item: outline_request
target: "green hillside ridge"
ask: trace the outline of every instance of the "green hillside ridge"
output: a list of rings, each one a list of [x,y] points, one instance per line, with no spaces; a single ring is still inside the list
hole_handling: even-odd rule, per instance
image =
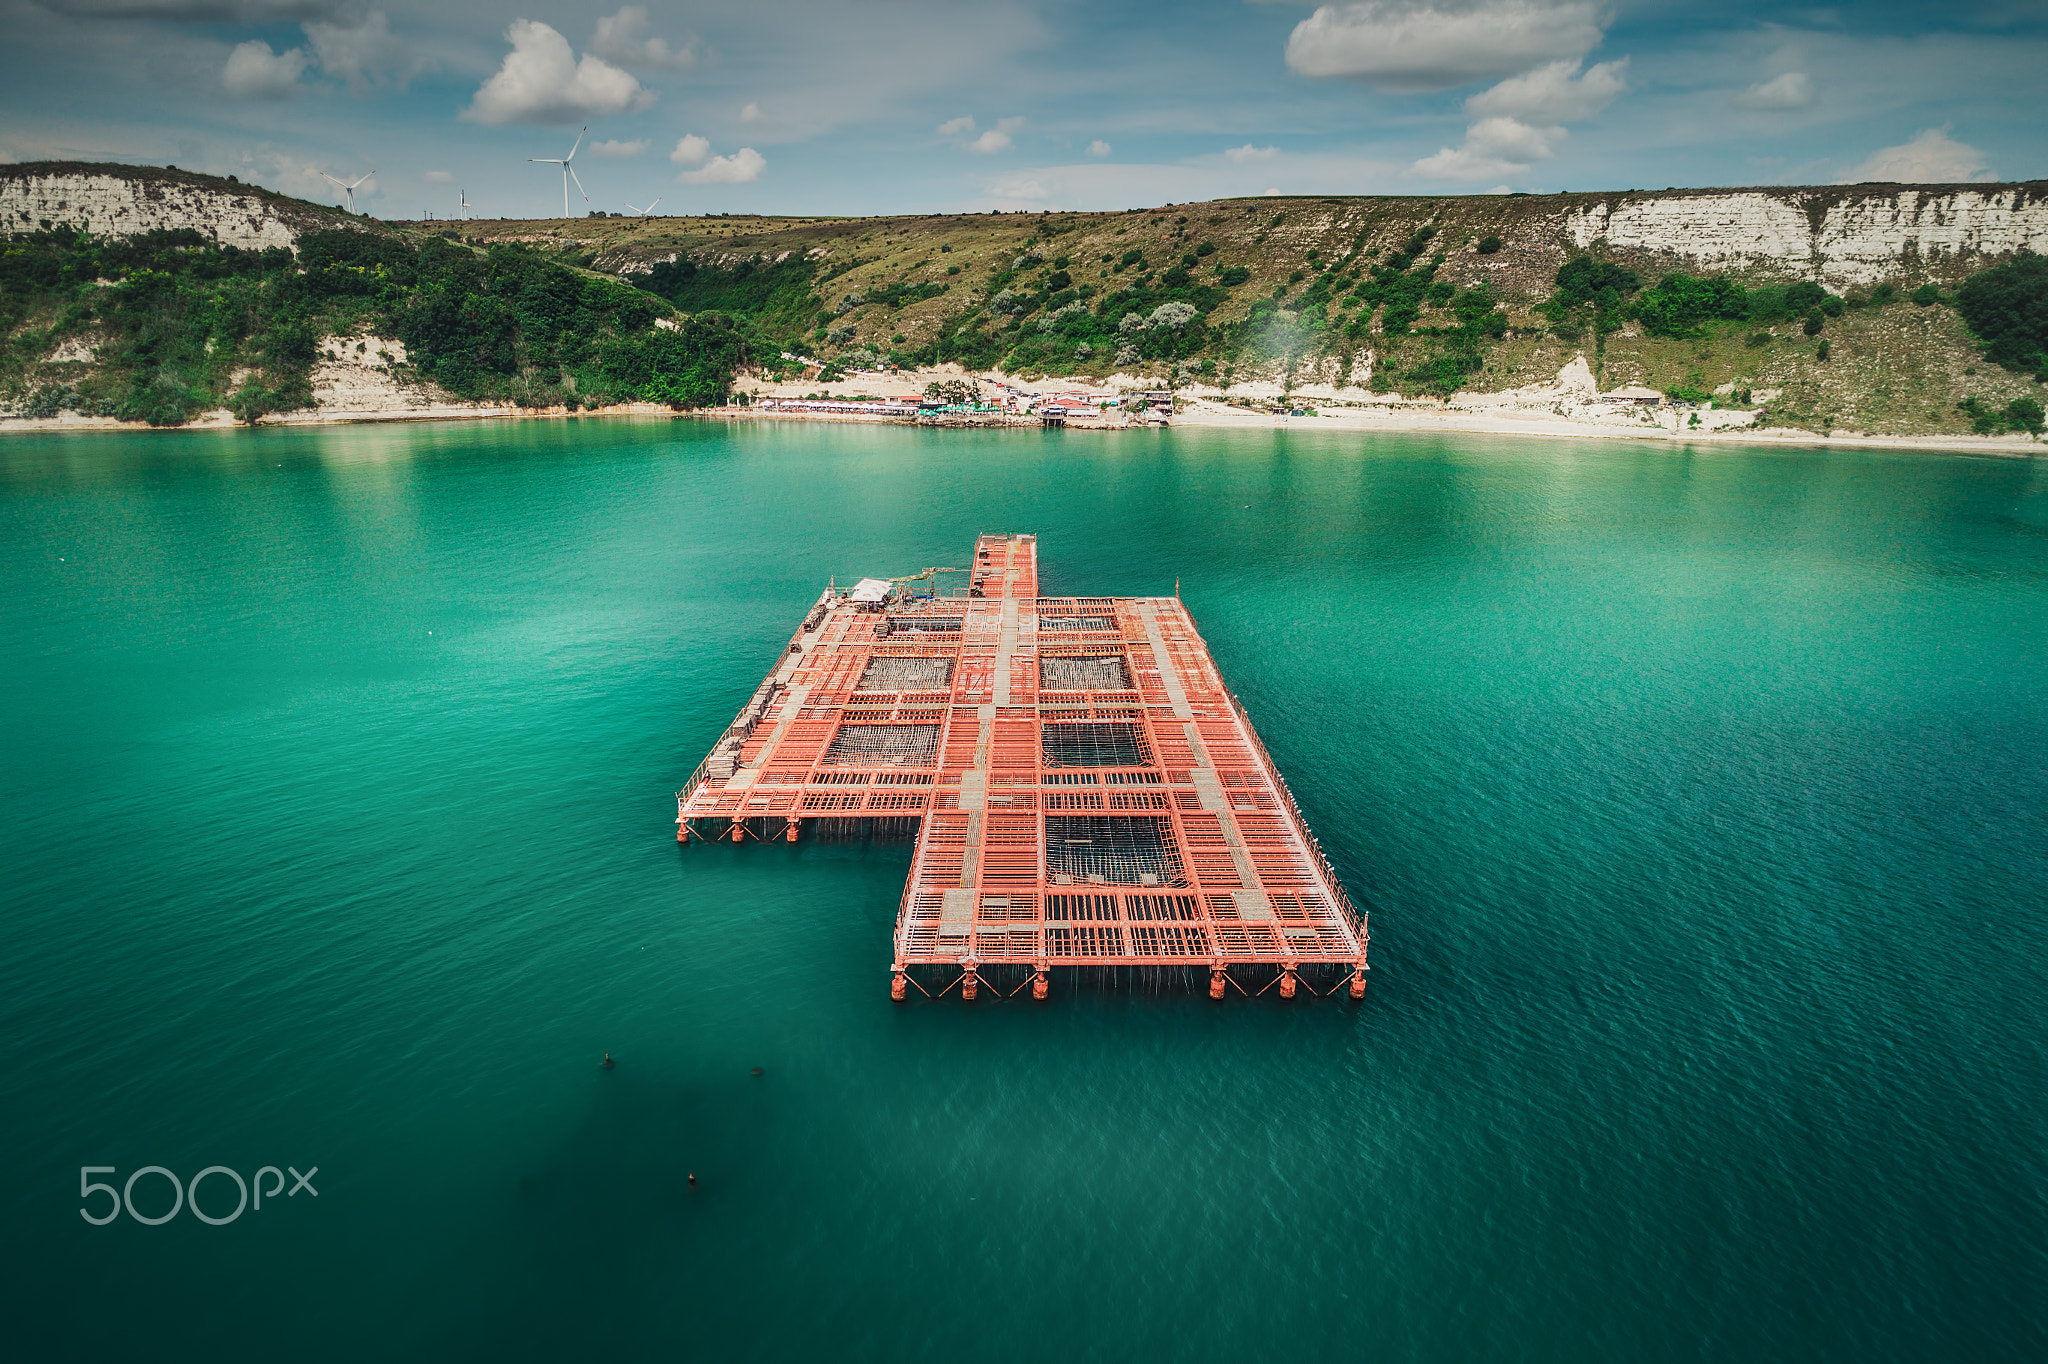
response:
[[[453,397],[551,407],[652,400],[683,408],[722,400],[740,368],[795,371],[784,352],[840,367],[948,363],[1025,375],[1138,376],[1221,386],[1252,380],[1358,384],[1415,399],[1543,382],[1583,352],[1605,388],[1639,383],[1679,396],[1761,407],[1767,424],[1897,434],[1949,434],[2030,426],[2048,353],[2048,295],[2040,256],[1901,258],[1893,277],[1836,294],[1767,262],[1713,274],[1649,252],[1574,247],[1555,229],[1560,207],[1599,196],[1250,199],[1122,212],[955,215],[890,218],[692,217],[380,224],[365,219],[299,236],[295,252],[220,249],[195,232],[91,240],[58,226],[9,239],[0,258],[0,403],[23,416],[75,410],[171,424],[226,405],[246,418],[307,404],[311,368],[329,337],[393,336],[407,347],[400,379],[432,383]]]

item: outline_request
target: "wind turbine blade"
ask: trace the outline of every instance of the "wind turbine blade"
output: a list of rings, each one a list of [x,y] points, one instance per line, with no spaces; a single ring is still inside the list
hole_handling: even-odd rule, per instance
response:
[[[576,177],[572,167],[565,161],[564,168],[570,177],[576,180],[576,185],[580,195],[581,193],[587,205],[589,201],[587,193],[580,183],[580,178]]]
[[[644,210],[642,210],[643,216],[651,214],[652,208],[658,205],[661,200],[657,198]]]
[[[575,143],[568,157],[564,158],[565,162],[573,159],[577,149],[579,149],[582,138],[587,132],[587,124],[580,131]]]
[[[335,185],[345,187],[343,182],[336,178],[324,172],[318,172],[323,178],[328,180]]]

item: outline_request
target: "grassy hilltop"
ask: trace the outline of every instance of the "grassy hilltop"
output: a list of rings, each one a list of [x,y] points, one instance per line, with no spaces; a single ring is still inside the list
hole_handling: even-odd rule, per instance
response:
[[[1584,353],[1605,389],[1629,384],[1765,407],[1772,424],[1907,434],[1988,430],[2026,421],[2048,353],[2048,281],[2038,257],[1903,256],[1877,280],[1836,292],[1808,281],[1798,263],[1758,256],[1716,272],[1657,251],[1574,244],[1558,225],[1564,215],[1616,195],[1246,199],[1133,211],[857,218],[725,216],[380,224],[328,210],[291,252],[217,249],[197,230],[108,241],[42,227],[11,239],[0,259],[0,400],[23,412],[67,405],[164,421],[227,404],[247,416],[309,402],[306,374],[333,337],[390,336],[406,344],[408,376],[459,397],[561,406],[641,398],[688,406],[721,398],[736,368],[799,369],[784,353],[838,366],[950,362],[1026,375],[1122,375],[1224,386],[1253,379],[1362,386],[1417,398],[1541,382]]]

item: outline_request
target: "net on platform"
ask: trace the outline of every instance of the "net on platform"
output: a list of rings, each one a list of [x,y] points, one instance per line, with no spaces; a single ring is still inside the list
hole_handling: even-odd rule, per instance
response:
[[[930,767],[935,765],[940,729],[937,725],[844,724],[836,733],[823,759],[823,765],[841,767]]]
[[[1129,675],[1121,655],[1070,656],[1046,655],[1040,658],[1040,690],[1124,691],[1132,689]]]
[[[1150,765],[1151,754],[1141,726],[1133,723],[1111,722],[1046,723],[1041,730],[1043,759],[1045,767],[1136,767]]]
[[[874,657],[869,661],[856,689],[860,691],[899,691],[946,690],[950,685],[954,660],[947,658],[900,657]]]
[[[1152,886],[1185,886],[1187,882],[1168,819],[1153,817],[1057,816],[1045,816],[1046,862],[1049,875],[1070,877],[1073,882]]]

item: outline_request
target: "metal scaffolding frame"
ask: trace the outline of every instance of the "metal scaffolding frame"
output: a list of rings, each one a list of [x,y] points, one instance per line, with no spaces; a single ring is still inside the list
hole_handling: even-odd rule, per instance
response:
[[[1369,938],[1366,916],[1350,901],[1178,598],[1038,598],[1035,536],[982,535],[966,595],[914,601],[881,613],[859,609],[835,588],[821,595],[778,664],[678,797],[678,838],[796,838],[807,822],[823,833],[914,831],[916,841],[894,933],[892,996],[1025,987],[1042,999],[1055,970],[1164,970],[1198,982],[1206,972],[1211,996],[1276,987],[1281,998],[1321,981],[1363,995]]]

